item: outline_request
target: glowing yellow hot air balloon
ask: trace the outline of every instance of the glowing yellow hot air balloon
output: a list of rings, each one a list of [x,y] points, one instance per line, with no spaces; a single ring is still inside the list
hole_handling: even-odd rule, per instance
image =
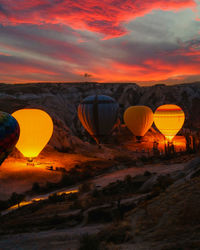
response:
[[[153,113],[151,109],[149,107],[145,106],[132,106],[127,109],[126,110],[124,114],[124,121],[127,126],[133,134],[139,138],[140,138],[146,134],[146,133],[152,125],[153,121]]]
[[[12,116],[18,121],[20,128],[20,134],[19,139],[16,145],[17,149],[26,157],[30,159],[30,160],[38,156],[39,154],[46,145],[50,139],[52,135],[53,131],[53,123],[51,118],[46,112],[39,109],[22,109],[13,113]]]
[[[165,136],[167,140],[172,141],[172,140],[182,127],[184,123],[185,117],[185,115],[183,111],[179,106],[172,104],[165,104],[167,105],[162,105],[156,109],[155,113],[154,114],[154,122],[159,131]]]

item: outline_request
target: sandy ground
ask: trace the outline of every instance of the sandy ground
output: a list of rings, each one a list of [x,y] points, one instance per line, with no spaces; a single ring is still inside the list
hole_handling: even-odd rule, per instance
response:
[[[37,182],[43,185],[48,181],[51,182],[58,182],[61,177],[61,172],[57,171],[49,171],[48,168],[52,165],[54,169],[57,168],[64,168],[68,170],[77,164],[84,162],[95,160],[103,159],[105,160],[112,159],[117,156],[127,156],[132,158],[136,158],[142,155],[147,155],[151,154],[152,145],[152,141],[145,141],[139,144],[131,140],[122,145],[111,145],[106,147],[102,146],[99,149],[98,145],[91,145],[86,143],[84,147],[78,148],[76,154],[68,153],[60,153],[51,149],[48,145],[45,149],[35,161],[35,166],[27,165],[26,159],[17,151],[15,157],[9,156],[3,163],[0,167],[0,200],[6,199],[14,192],[21,193],[30,189],[31,189],[33,183]],[[182,136],[175,136],[174,142],[178,150],[185,144]],[[137,174],[148,169],[151,166],[147,166],[144,168],[136,169],[132,171],[128,169],[126,174]],[[122,170],[116,177],[113,177],[113,181],[121,176],[125,177]],[[160,169],[168,169],[168,166],[164,166]]]
[[[56,167],[60,168],[64,168],[68,170],[73,167],[73,166],[82,162],[86,162],[90,160],[96,160],[96,158],[88,157],[83,155],[77,154],[65,154],[56,152],[51,152],[51,158],[44,155],[35,160],[35,166],[27,165],[27,161],[22,157],[20,158],[8,157],[3,163],[0,167],[0,200],[6,199],[14,192],[21,193],[30,189],[31,189],[33,183],[37,182],[43,185],[48,181],[51,182],[57,182],[60,180],[62,173],[59,171],[51,171],[47,169],[51,166],[55,169]]]
[[[25,250],[23,249],[32,250],[40,250],[47,249],[47,245],[50,250],[73,250],[78,249],[78,244],[77,239],[82,235],[88,232],[89,233],[93,232],[94,234],[98,232],[103,226],[95,225],[90,226],[80,227],[79,227],[62,230],[54,230],[44,231],[39,233],[35,232],[36,233],[30,233],[18,234],[10,236],[1,236],[0,239],[0,249],[3,250]],[[22,244],[23,241],[23,246]]]
[[[0,237],[0,249],[3,250],[42,250],[46,249],[57,250],[77,250],[79,247],[79,239],[83,234],[90,233],[97,233],[105,226],[95,225],[90,226],[86,226],[72,229],[64,230],[56,230],[46,231],[38,233],[30,233],[18,234],[10,236],[6,236]],[[142,243],[138,243],[119,245],[119,248],[114,248],[117,250],[152,250],[151,246],[149,246],[147,242]]]
[[[77,250],[79,246],[79,240],[82,235],[86,233],[92,234],[97,232],[102,229],[106,225],[91,225],[85,226],[84,225],[73,228],[58,230],[52,230],[44,231],[29,233],[18,234],[6,236],[0,236],[0,250],[41,250],[48,248],[52,250]],[[147,170],[151,172],[156,172],[161,174],[165,174],[174,171],[183,169],[187,162],[179,164],[162,165],[160,164],[152,165],[147,165],[140,167],[136,167],[115,171],[115,172],[100,176],[96,178],[92,181],[95,185],[104,186],[119,179],[123,179],[127,174],[133,175],[132,176],[144,173]],[[120,249],[148,250],[153,248],[146,242],[142,243],[136,243],[124,245],[119,248]]]
[[[94,184],[95,187],[102,188],[106,186],[110,183],[114,182],[118,180],[122,180],[128,175],[135,176],[141,174],[142,174],[146,171],[153,172],[155,172],[159,174],[165,174],[179,170],[181,170],[185,167],[186,163],[180,163],[182,164],[177,164],[163,165],[159,164],[153,165],[146,165],[142,167],[134,167],[126,169],[115,171],[115,172],[102,175],[95,178],[90,182]],[[36,200],[40,200],[47,199],[50,194],[56,193],[60,194],[65,193],[71,193],[78,192],[78,186],[74,186],[70,188],[64,188],[41,195],[31,197],[27,197],[25,201],[20,204],[20,206],[24,206],[30,204]],[[2,212],[2,215],[6,214],[18,208],[18,205],[16,205]]]
[[[20,158],[8,157],[3,163],[0,167],[0,200],[7,199],[14,192],[21,193],[31,189],[34,182],[38,182],[39,184],[44,185],[47,181],[52,182],[57,182],[60,180],[62,173],[59,171],[51,171],[47,169],[52,165],[54,169],[59,168],[64,168],[68,170],[77,164],[90,161],[102,159],[102,155],[104,150],[103,148],[99,150],[99,158],[96,157],[95,152],[90,152],[92,153],[87,155],[77,154],[68,154],[64,153],[52,152],[49,154],[43,154],[35,161],[35,166],[27,165],[27,161],[22,157]],[[115,172],[107,175],[98,181],[95,181],[97,185],[106,185],[110,182],[115,181],[118,179],[122,179],[128,174],[132,175],[136,175],[144,172],[147,170],[153,172],[161,172],[165,173],[181,168],[181,166],[175,164],[173,165],[147,165],[135,168],[127,169]],[[112,154],[112,158],[118,153],[109,149],[105,153],[106,158]],[[130,156],[134,158],[134,153]],[[47,157],[47,155],[50,155],[51,157]],[[124,154],[122,151],[122,155]],[[95,157],[91,156],[95,155]]]

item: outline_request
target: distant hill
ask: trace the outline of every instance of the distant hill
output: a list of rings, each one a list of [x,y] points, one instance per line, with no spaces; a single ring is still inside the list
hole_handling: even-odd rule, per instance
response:
[[[155,86],[141,87],[134,83],[125,83],[121,84],[117,83],[43,83],[17,84],[0,84],[0,110],[11,113],[20,108],[41,108],[47,111],[51,115],[54,120],[55,129],[51,144],[57,148],[61,148],[70,146],[69,140],[80,142],[80,140],[76,137],[83,138],[85,133],[77,117],[77,107],[83,98],[89,95],[98,94],[105,94],[113,97],[120,103],[120,115],[122,121],[122,115],[127,106],[140,104],[150,106],[154,112],[159,105],[169,103],[173,103],[181,106],[186,115],[186,121],[184,127],[195,129],[200,129],[200,82],[196,83],[175,85],[169,86],[163,84],[153,85]],[[60,140],[61,137],[69,139]]]

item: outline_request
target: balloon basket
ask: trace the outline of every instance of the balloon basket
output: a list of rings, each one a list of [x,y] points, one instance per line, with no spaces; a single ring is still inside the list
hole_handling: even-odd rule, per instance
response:
[[[142,137],[143,136],[136,136],[136,143],[140,143],[139,144],[143,142]]]
[[[27,166],[35,166],[35,163],[33,162],[33,158],[29,157],[31,158],[27,158]]]
[[[33,162],[27,162],[27,164],[25,165],[30,166],[35,166],[35,163]]]

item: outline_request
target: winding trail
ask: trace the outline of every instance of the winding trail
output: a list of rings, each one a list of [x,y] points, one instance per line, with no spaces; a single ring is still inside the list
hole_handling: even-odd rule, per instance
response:
[[[102,188],[106,186],[110,183],[114,182],[118,180],[122,180],[124,179],[126,175],[136,176],[137,175],[142,174],[146,171],[153,172],[160,174],[165,174],[180,170],[184,168],[187,163],[182,163],[180,164],[172,164],[166,165],[156,164],[146,165],[139,167],[133,167],[120,170],[116,170],[116,171],[98,176],[92,180],[90,182],[96,186],[98,188]],[[20,207],[28,205],[38,201],[48,199],[49,195],[55,194],[56,193],[60,195],[66,193],[64,194],[77,193],[78,191],[78,186],[74,186],[69,188],[64,188],[41,195],[27,197],[26,201],[20,203]],[[8,209],[1,212],[2,216],[9,213],[17,209],[18,209],[18,205],[14,205]]]

